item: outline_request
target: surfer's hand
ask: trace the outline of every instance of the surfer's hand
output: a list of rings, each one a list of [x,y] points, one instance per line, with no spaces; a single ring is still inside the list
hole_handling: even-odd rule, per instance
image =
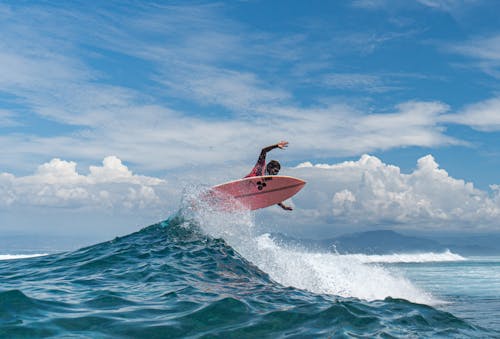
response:
[[[277,145],[277,147],[281,148],[279,149],[283,149],[287,147],[288,147],[288,142],[286,141],[280,141]]]

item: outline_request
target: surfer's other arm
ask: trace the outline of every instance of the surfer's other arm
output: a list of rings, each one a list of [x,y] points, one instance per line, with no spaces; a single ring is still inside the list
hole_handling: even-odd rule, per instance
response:
[[[288,146],[288,142],[286,141],[280,141],[280,142],[274,145],[269,146],[262,149],[260,157],[264,157],[265,160],[265,157],[266,153],[273,149],[277,148],[284,149]],[[279,171],[281,166],[280,165],[276,160],[272,160],[266,167],[266,170],[267,174],[273,175],[277,175]],[[277,204],[279,206],[283,209],[288,211],[292,211],[293,209],[294,208],[284,205],[282,202]]]
[[[280,203],[276,204],[285,210],[290,211],[294,210],[292,209],[294,208],[285,205],[282,203]]]

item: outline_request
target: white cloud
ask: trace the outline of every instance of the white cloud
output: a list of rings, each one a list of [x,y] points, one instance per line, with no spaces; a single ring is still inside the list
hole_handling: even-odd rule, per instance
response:
[[[89,129],[64,136],[25,136],[17,134],[0,136],[6,158],[14,159],[23,164],[51,156],[74,158],[91,160],[111,153],[125,159],[131,159],[141,168],[150,170],[180,168],[194,164],[199,166],[228,161],[253,161],[254,153],[267,144],[273,143],[280,139],[288,139],[293,146],[287,153],[287,158],[300,160],[309,157],[351,156],[373,151],[405,146],[422,146],[427,147],[462,144],[462,142],[446,135],[440,124],[440,117],[449,108],[440,102],[409,102],[398,105],[393,112],[368,114],[351,106],[339,104],[318,107],[302,108],[292,105],[277,106],[269,100],[256,102],[252,115],[235,116],[230,119],[207,117],[191,117],[161,106],[153,105],[132,106],[122,105],[92,109],[79,115],[61,113],[60,118],[70,122],[87,125]],[[233,93],[219,103],[230,106],[236,105],[243,110],[247,108],[247,100]]]
[[[387,6],[388,1],[386,0],[355,0],[352,2],[352,6],[359,8],[366,9],[376,9],[378,8]]]
[[[23,110],[61,125],[51,136],[14,133],[0,136],[4,157],[10,170],[24,168],[27,163],[39,162],[55,157],[76,159],[80,163],[113,154],[132,161],[137,168],[148,170],[183,168],[196,164],[200,166],[229,161],[253,160],[254,150],[280,139],[289,139],[293,147],[288,151],[287,158],[297,160],[313,157],[351,156],[373,151],[410,146],[432,147],[465,143],[445,134],[442,117],[448,110],[447,104],[438,102],[412,101],[402,103],[388,113],[352,106],[337,100],[327,105],[298,103],[294,96],[292,86],[286,85],[290,78],[274,82],[249,61],[252,57],[272,59],[274,65],[294,58],[293,53],[280,58],[281,52],[300,42],[301,36],[294,36],[289,43],[282,37],[252,31],[220,16],[217,5],[185,7],[159,5],[152,8],[140,7],[135,17],[124,16],[121,12],[113,13],[113,21],[105,20],[107,11],[100,8],[101,17],[52,7],[27,9],[22,7],[3,8],[2,34],[0,54],[0,90],[17,98],[24,105]],[[153,96],[140,90],[107,83],[111,75],[102,73],[90,65],[107,58],[99,54],[101,49],[137,59],[147,64],[146,71],[137,75],[152,82]],[[350,86],[363,85],[380,90],[380,78],[361,74],[350,74],[350,80],[338,74],[326,79],[334,86]],[[368,35],[377,44],[412,33]],[[264,47],[274,45],[278,41],[278,52],[267,55]],[[97,50],[82,50],[80,45],[88,45]],[[177,108],[171,102],[183,101]],[[346,36],[347,40],[358,40],[352,36]],[[40,18],[44,25],[32,18]],[[367,46],[364,39],[359,45]]]
[[[481,59],[489,60],[494,61],[500,61],[500,35],[495,35],[490,37],[484,38],[478,38],[471,40],[467,42],[461,46],[456,46],[456,50],[464,54]]]
[[[452,13],[452,14],[462,10],[468,5],[476,4],[480,1],[476,0],[418,0],[419,3],[423,5],[434,9]]]
[[[447,46],[447,50],[454,53],[458,53],[467,56],[476,60],[475,66],[479,68],[484,72],[496,78],[500,78],[500,34],[496,34],[488,37],[480,36],[461,43],[452,44]]]
[[[249,144],[263,137],[254,134],[252,122],[214,118],[218,113],[202,119],[199,114],[174,110],[139,91],[119,86],[105,84],[107,76],[91,68],[80,56],[78,41],[142,59],[150,64],[155,71],[141,76],[154,78],[153,74],[161,74],[161,82],[170,84],[167,88],[179,94],[183,91],[190,103],[197,99],[202,106],[217,105],[230,108],[234,112],[286,98],[289,93],[266,85],[252,72],[239,72],[214,66],[221,59],[225,60],[245,49],[237,34],[233,34],[234,23],[214,17],[213,6],[189,7],[158,7],[154,12],[150,9],[132,18],[113,13],[114,19],[124,24],[119,27],[135,27],[131,35],[126,28],[118,29],[111,23],[82,13],[77,14],[58,8],[8,8],[4,6],[2,27],[3,33],[0,46],[5,46],[0,55],[0,90],[10,94],[27,107],[23,109],[62,125],[52,136],[28,135],[21,133],[6,134],[0,137],[11,169],[24,167],[26,163],[52,157],[63,157],[90,160],[109,154],[116,154],[149,169],[182,167],[192,163],[205,164],[214,161],[222,161],[246,147],[239,141],[235,149],[235,140],[241,140],[241,131],[246,130]],[[149,39],[145,44],[142,34],[165,37],[177,43],[165,47],[163,40]],[[52,19],[41,29],[34,18]],[[4,113],[3,123],[11,122]],[[205,39],[199,33],[203,32],[211,38]],[[221,149],[211,150],[214,146],[224,145]],[[92,35],[85,30],[93,26]],[[72,133],[64,132],[70,125]],[[27,30],[26,22],[33,23]],[[70,24],[71,19],[80,24]],[[100,55],[91,55],[99,60]]]
[[[416,2],[422,6],[449,13],[453,15],[465,10],[468,6],[476,4],[481,1],[475,0],[417,0]],[[368,10],[383,9],[390,10],[401,9],[406,10],[414,8],[414,3],[409,1],[387,0],[354,0],[352,4],[355,7]]]
[[[151,211],[163,206],[157,191],[164,189],[167,183],[165,180],[151,177],[135,175],[115,155],[104,158],[102,166],[91,166],[89,175],[77,173],[76,162],[54,159],[41,165],[33,175],[18,177],[8,173],[0,173],[0,206],[8,208],[15,206],[59,208],[63,207],[73,209],[83,208],[93,210],[118,209],[122,208],[133,209],[142,209],[146,208]]]
[[[127,166],[123,165],[120,159],[115,156],[109,156],[103,159],[103,166],[89,166],[90,173],[88,176],[88,180],[93,183],[120,183],[142,185],[141,190],[144,189],[148,196],[155,192],[150,190],[151,186],[160,185],[166,181],[157,178],[135,175],[129,170]]]
[[[500,190],[497,185],[492,185],[490,192],[479,190],[471,183],[450,177],[447,172],[439,167],[434,158],[430,155],[418,159],[417,166],[413,172],[404,175],[397,166],[386,164],[375,156],[363,155],[359,160],[330,165],[306,162],[294,168],[283,168],[283,174],[304,178],[307,182],[305,188],[288,203],[294,207],[292,215],[277,208],[271,207],[257,213],[265,218],[264,227],[272,226],[278,230],[302,229],[307,226],[307,234],[320,235],[327,230],[333,231],[346,226],[350,230],[388,228],[444,231],[448,230],[465,231],[495,230],[500,213]],[[57,215],[62,207],[67,211],[85,210],[90,214],[112,212],[118,217],[127,215],[142,216],[147,220],[165,218],[179,207],[183,198],[183,191],[194,185],[195,191],[217,183],[235,179],[246,174],[243,168],[233,168],[231,172],[221,173],[220,168],[196,169],[182,173],[181,180],[172,174],[168,182],[159,178],[142,176],[132,173],[117,157],[111,156],[104,159],[102,166],[92,166],[87,174],[78,173],[76,162],[54,159],[47,163],[40,165],[33,175],[19,177],[6,173],[0,173],[0,207],[23,214],[32,207],[44,208],[47,216]]]
[[[442,118],[443,121],[470,126],[476,130],[489,132],[494,131],[500,131],[500,98],[496,97],[467,106],[463,110],[458,112],[457,114],[445,115]]]
[[[352,73],[331,73],[324,76],[323,83],[327,86],[340,89],[359,91],[366,91],[376,93],[385,92],[398,89],[396,86],[389,86],[378,76],[366,74]]]
[[[430,155],[420,158],[414,171],[408,174],[403,174],[398,167],[386,164],[376,157],[364,155],[357,161],[351,161],[333,165],[304,163],[287,172],[291,175],[307,179],[308,184],[293,200],[297,208],[297,219],[312,225],[319,224],[319,220],[328,221],[334,227],[338,225],[350,225],[356,228],[367,228],[392,227],[433,230],[494,230],[500,213],[498,191],[495,185],[490,193],[474,188],[472,183],[450,177],[448,173],[439,167],[434,158]],[[316,220],[305,221],[313,215]]]
[[[292,107],[279,107],[269,110],[272,114],[267,121],[275,126],[280,135],[293,135],[293,148],[298,147],[303,157],[307,154],[313,157],[321,156],[319,152],[340,155],[350,155],[377,150],[383,150],[395,147],[410,146],[420,146],[429,147],[443,145],[463,144],[462,142],[446,135],[439,123],[440,116],[448,110],[447,106],[438,102],[407,102],[397,106],[395,111],[390,113],[374,113],[368,114],[346,105],[331,105],[326,108],[308,109],[299,109]]]
[[[370,32],[366,33],[364,32],[344,33],[334,37],[333,41],[337,46],[341,46],[339,53],[349,51],[358,53],[364,56],[371,54],[382,47],[383,45],[393,41],[408,39],[422,32],[420,29],[408,29],[404,31],[399,30],[391,32],[390,31],[378,32]]]
[[[421,146],[435,146],[439,144],[447,144],[459,143],[458,141],[444,135],[441,128],[438,124],[439,116],[448,110],[447,105],[437,102],[407,102],[396,106],[399,112],[390,114],[376,114],[364,116],[360,121],[358,128],[368,140],[377,144],[383,149],[393,147],[392,143],[396,142],[403,146],[408,146],[418,144]]]
[[[263,81],[259,79],[254,73],[242,72],[218,68],[200,67],[194,67],[194,69],[187,71],[190,74],[174,74],[170,73],[170,77],[165,77],[166,80],[159,80],[170,88],[175,90],[177,94],[196,100],[205,105],[210,104],[219,105],[238,113],[235,114],[247,113],[265,104],[281,102],[290,98],[291,96],[287,91],[273,88],[269,86]]]

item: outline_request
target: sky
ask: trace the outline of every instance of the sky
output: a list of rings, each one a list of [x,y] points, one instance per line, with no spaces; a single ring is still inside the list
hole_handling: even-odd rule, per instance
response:
[[[6,235],[65,236],[102,238],[121,235],[169,217],[182,205],[183,194],[192,187],[213,185],[245,176],[253,166],[261,148],[285,139],[291,143],[285,151],[275,150],[268,156],[282,162],[282,174],[305,178],[309,184],[288,203],[295,207],[292,213],[273,207],[255,213],[260,227],[297,235],[323,237],[343,232],[378,229],[430,232],[500,233],[500,150],[500,2],[483,0],[445,0],[249,1],[1,1],[0,11],[0,232]]]

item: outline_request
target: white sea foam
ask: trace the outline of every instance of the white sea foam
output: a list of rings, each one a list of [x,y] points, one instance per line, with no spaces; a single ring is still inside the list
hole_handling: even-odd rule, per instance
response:
[[[48,255],[47,253],[41,253],[39,254],[4,254],[0,255],[0,260],[9,260],[22,259],[38,257]]]
[[[254,238],[255,249],[248,248],[248,242],[237,249],[243,252],[246,257],[266,272],[275,280],[282,284],[308,290],[313,292],[337,295],[344,297],[354,297],[367,300],[380,300],[389,297],[406,299],[415,302],[429,304],[439,303],[430,294],[418,288],[402,275],[389,270],[379,265],[369,264],[360,260],[355,257],[329,253],[309,252],[279,245],[274,242],[267,233]]]
[[[353,297],[368,300],[382,300],[387,297],[402,298],[414,302],[432,305],[439,303],[433,296],[412,284],[403,274],[376,264],[376,260],[368,260],[369,256],[342,255],[331,253],[310,252],[296,248],[277,244],[268,234],[255,234],[255,225],[253,212],[245,211],[234,212],[229,213],[206,206],[190,209],[190,216],[196,220],[204,232],[215,238],[222,238],[243,256],[269,275],[272,279],[285,286],[289,286],[310,291],[314,293],[329,294],[345,297]]]
[[[453,253],[448,250],[447,251],[440,253],[429,252],[425,253],[399,253],[384,255],[377,255],[355,254],[343,255],[343,257],[348,258],[352,258],[364,263],[416,263],[439,262],[446,262],[463,261],[467,260],[467,259],[458,254]]]

